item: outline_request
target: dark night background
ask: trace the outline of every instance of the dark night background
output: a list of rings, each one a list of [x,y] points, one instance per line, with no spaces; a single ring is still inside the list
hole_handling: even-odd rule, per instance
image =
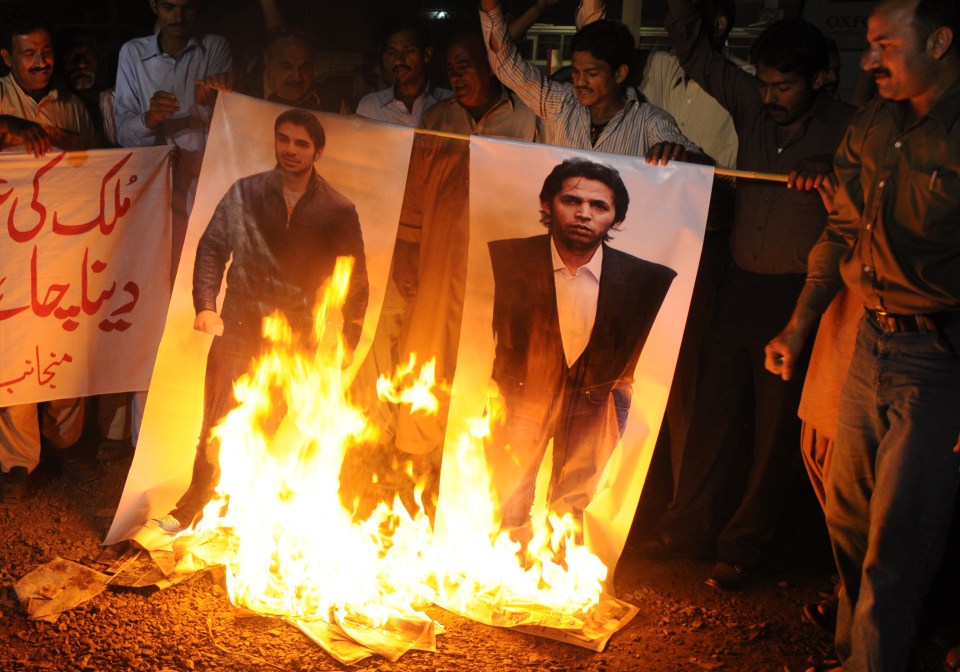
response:
[[[385,25],[406,16],[443,10],[450,14],[448,19],[432,22],[439,40],[456,28],[476,20],[478,2],[474,0],[352,0],[333,2],[310,0],[279,0],[278,4],[287,22],[308,29],[318,35],[322,51],[363,53],[374,48],[378,31]],[[93,33],[100,42],[108,70],[114,67],[119,46],[128,39],[146,34],[152,29],[153,15],[146,0],[42,0],[36,3],[17,0],[0,0],[0,19],[11,12],[27,10],[45,15],[54,27],[82,27]],[[255,48],[262,43],[265,35],[260,7],[256,0],[203,0],[201,19],[206,30],[223,35],[229,39],[236,49]],[[571,24],[578,0],[564,0],[544,14],[541,21]],[[505,0],[505,8],[521,13],[533,0]],[[611,15],[619,15],[619,2],[609,6]]]

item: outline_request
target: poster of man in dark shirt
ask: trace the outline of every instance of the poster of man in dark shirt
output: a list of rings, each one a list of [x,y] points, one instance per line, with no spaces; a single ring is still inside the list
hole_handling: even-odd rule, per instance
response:
[[[352,257],[354,264],[348,292],[343,308],[343,341],[351,351],[359,341],[368,299],[368,283],[362,235],[355,205],[320,176],[313,165],[320,159],[325,143],[324,129],[312,112],[293,108],[280,114],[274,124],[276,168],[237,180],[221,200],[199,242],[193,276],[194,329],[216,335],[208,355],[204,391],[204,414],[190,486],[171,513],[152,521],[160,528],[173,534],[193,523],[211,497],[219,478],[218,447],[210,432],[235,405],[231,384],[250,367],[251,360],[261,352],[261,321],[276,310],[284,314],[295,332],[311,333],[312,311],[319,292],[332,274],[338,257]],[[225,274],[227,287],[221,311],[217,314],[217,300]]]

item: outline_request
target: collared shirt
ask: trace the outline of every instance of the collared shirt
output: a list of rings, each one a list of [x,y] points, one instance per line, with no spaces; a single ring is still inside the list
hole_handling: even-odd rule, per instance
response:
[[[842,280],[868,308],[904,315],[960,309],[960,125],[960,80],[955,81],[939,98],[924,119],[907,121],[908,103],[876,99],[858,112],[835,157],[835,171],[839,186],[827,229],[811,253],[807,282],[798,304],[822,313]]]
[[[668,0],[665,25],[671,37],[676,55],[687,75],[696,81],[731,114],[738,136],[737,169],[786,175],[805,159],[817,158],[828,162],[838,147],[853,111],[851,106],[823,95],[818,95],[803,129],[784,146],[779,146],[778,127],[764,110],[756,78],[746,73],[713,49],[702,29],[702,19],[690,0]],[[810,249],[823,231],[828,216],[818,192],[789,189],[782,183],[742,179],[737,181],[735,214],[731,240],[732,255],[737,265],[750,272],[771,274],[804,273]]]
[[[368,94],[361,99],[357,107],[356,114],[366,118],[402,125],[415,127],[419,126],[422,116],[426,110],[439,101],[446,100],[454,95],[451,90],[432,87],[429,83],[424,91],[415,99],[412,109],[408,109],[405,103],[396,98],[392,87]]]
[[[454,98],[438,102],[425,112],[420,126],[425,129],[455,133],[465,135],[476,135],[514,139],[535,143],[538,137],[539,120],[536,115],[511,92],[502,88],[497,101],[479,120],[475,120],[468,110]]]
[[[83,150],[98,146],[95,129],[86,108],[81,100],[68,92],[52,88],[40,101],[36,101],[17,84],[12,73],[0,78],[0,114],[14,116],[46,126],[55,127],[67,132],[55,144],[58,148],[68,150]],[[3,150],[22,148],[21,144],[3,148]]]
[[[676,56],[664,51],[655,51],[649,55],[643,71],[640,91],[649,102],[663,109],[672,116],[685,136],[698,145],[714,160],[718,168],[735,168],[738,142],[737,134],[730,114],[695,81],[686,76]]]
[[[550,142],[560,146],[636,156],[643,156],[651,146],[664,141],[679,143],[691,151],[700,151],[696,145],[685,137],[669,115],[655,106],[639,100],[633,87],[626,90],[626,105],[604,127],[595,142],[591,142],[591,120],[589,108],[578,103],[573,84],[549,80],[532,64],[522,58],[508,35],[502,12],[499,7],[488,13],[480,11],[481,23],[491,67],[496,77],[513,92],[543,120]]]
[[[596,251],[590,260],[571,273],[559,255],[555,241],[551,238],[551,249],[559,324],[565,359],[568,366],[572,366],[583,352],[589,342],[595,321],[598,302],[603,255],[602,244]]]
[[[229,45],[223,37],[212,35],[191,38],[182,53],[176,59],[160,49],[159,33],[127,41],[120,49],[116,87],[116,116],[118,140],[123,147],[151,146],[157,144],[174,144],[187,151],[202,151],[206,143],[207,127],[212,110],[195,102],[195,82],[229,71],[232,66]],[[166,91],[176,95],[180,108],[178,112],[160,124],[155,131],[148,130],[143,120],[150,107],[150,100],[156,91]]]

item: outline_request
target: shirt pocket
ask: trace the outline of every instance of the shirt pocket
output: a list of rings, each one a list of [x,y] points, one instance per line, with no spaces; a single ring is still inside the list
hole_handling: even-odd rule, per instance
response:
[[[899,191],[896,197],[896,220],[929,243],[946,242],[955,242],[958,237],[956,224],[960,216],[960,173],[954,168],[943,168],[931,167],[924,170],[911,171],[907,185]]]

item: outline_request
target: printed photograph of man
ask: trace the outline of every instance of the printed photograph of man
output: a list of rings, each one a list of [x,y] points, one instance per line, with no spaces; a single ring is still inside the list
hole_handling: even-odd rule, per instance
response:
[[[553,442],[552,474],[547,499],[552,511],[580,519],[625,428],[632,397],[633,374],[645,342],[676,273],[667,267],[638,258],[608,245],[625,218],[630,197],[617,169],[585,159],[571,158],[552,168],[539,194],[541,218],[549,233],[532,237],[497,240],[488,243],[495,285],[492,326],[496,344],[492,375],[504,406],[505,420],[494,431],[486,452],[503,513],[502,528],[522,528],[529,518],[537,475],[549,444]]]
[[[338,256],[353,257],[354,263],[350,286],[343,308],[343,340],[351,350],[359,341],[369,293],[364,247],[356,206],[318,174],[314,164],[322,157],[326,132],[312,112],[293,108],[278,115],[274,125],[276,168],[237,180],[222,198],[198,244],[193,276],[194,329],[215,335],[207,360],[202,424],[190,487],[169,514],[152,520],[153,525],[173,534],[193,524],[211,498],[219,478],[218,447],[210,432],[235,405],[232,384],[261,352],[261,320],[277,310],[284,314],[295,332],[311,334],[312,311],[320,289],[332,273]],[[226,273],[227,290],[218,314],[217,299]]]

